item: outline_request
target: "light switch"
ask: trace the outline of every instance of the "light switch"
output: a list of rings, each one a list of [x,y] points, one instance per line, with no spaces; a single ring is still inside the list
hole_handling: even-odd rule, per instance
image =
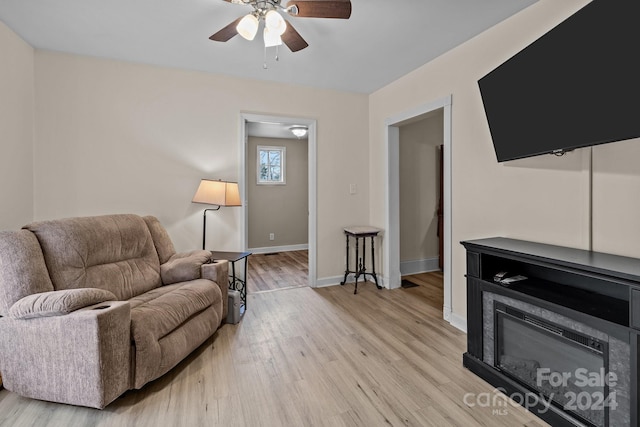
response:
[[[353,195],[357,193],[357,184],[350,184],[349,190],[351,195]]]

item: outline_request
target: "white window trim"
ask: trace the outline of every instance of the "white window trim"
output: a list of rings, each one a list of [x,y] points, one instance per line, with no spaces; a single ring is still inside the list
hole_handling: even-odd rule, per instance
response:
[[[286,146],[270,146],[258,145],[256,153],[256,181],[257,185],[286,185]],[[261,173],[260,154],[261,151],[281,151],[281,181],[261,181],[260,177]]]

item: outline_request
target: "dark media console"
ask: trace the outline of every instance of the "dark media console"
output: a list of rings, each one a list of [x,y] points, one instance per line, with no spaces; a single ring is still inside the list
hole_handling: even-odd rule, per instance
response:
[[[463,358],[464,366],[509,396],[527,396],[535,399],[523,399],[527,409],[554,426],[640,426],[638,406],[640,330],[640,260],[607,254],[504,238],[490,238],[462,242],[467,251],[467,312],[468,346]],[[514,276],[525,277],[509,283],[503,279]],[[586,376],[591,380],[587,386]]]

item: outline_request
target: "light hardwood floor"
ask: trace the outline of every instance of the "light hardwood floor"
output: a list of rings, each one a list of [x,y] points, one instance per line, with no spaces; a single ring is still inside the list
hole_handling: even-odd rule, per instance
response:
[[[546,424],[517,406],[500,407],[503,415],[491,413],[496,408],[465,405],[464,395],[471,392],[469,403],[482,393],[492,393],[492,387],[461,367],[467,336],[441,319],[441,309],[428,304],[426,287],[389,290],[364,285],[355,296],[349,286],[334,286],[320,289],[305,287],[249,295],[249,309],[239,325],[223,325],[216,335],[165,376],[138,391],[130,391],[102,411],[25,399],[5,390],[0,391],[0,426],[98,426],[102,427],[223,426],[465,426],[542,426]]]
[[[247,292],[251,293],[296,287],[308,286],[308,250],[301,250],[299,251],[290,251],[271,254],[254,254],[249,257]]]
[[[407,280],[420,286],[424,287],[424,291],[423,295],[426,303],[437,309],[442,309],[444,304],[444,283],[443,272],[439,271],[433,271],[435,272],[420,273],[412,275],[403,276],[401,280]]]

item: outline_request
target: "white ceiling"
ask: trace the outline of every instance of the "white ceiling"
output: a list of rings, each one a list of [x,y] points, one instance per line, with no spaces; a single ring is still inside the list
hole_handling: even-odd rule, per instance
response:
[[[210,41],[208,37],[237,18],[252,10],[249,6],[233,4],[220,0],[0,0],[0,20],[36,48],[164,66],[232,75],[245,78],[292,83],[353,92],[371,93],[532,4],[538,0],[352,0],[352,14],[350,20],[286,17],[311,46],[293,54],[283,45],[279,50],[280,61],[276,62],[274,48],[270,48],[267,57],[268,69],[263,69],[264,48],[260,36],[251,42],[237,36],[225,43]]]
[[[297,139],[306,140],[308,137],[298,138],[292,134],[289,128],[292,126],[301,124],[295,123],[288,123],[284,122],[280,123],[264,122],[247,122],[247,135],[250,136],[271,138],[284,139]]]

